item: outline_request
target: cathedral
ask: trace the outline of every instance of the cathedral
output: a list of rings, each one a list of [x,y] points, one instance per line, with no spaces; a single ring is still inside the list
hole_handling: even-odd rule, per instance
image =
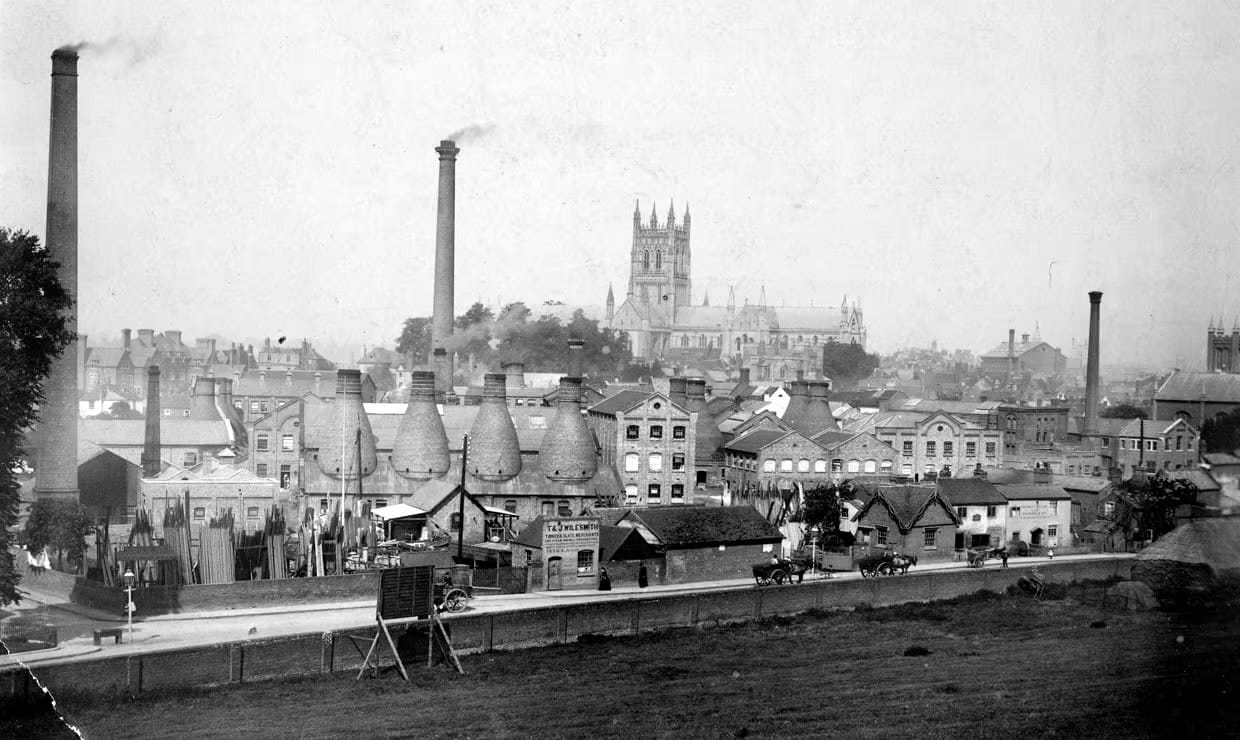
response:
[[[854,343],[864,348],[867,336],[860,304],[843,301],[839,307],[770,306],[763,288],[757,303],[738,306],[732,288],[725,306],[711,306],[705,296],[697,306],[692,301],[691,242],[691,217],[687,208],[679,224],[672,204],[662,226],[653,207],[648,222],[643,223],[639,203],[634,210],[629,275],[625,300],[617,307],[613,290],[608,287],[605,326],[628,334],[635,359],[708,365],[732,369],[749,366],[753,380],[791,379],[799,370],[807,378],[817,377],[822,368],[822,345],[831,342]]]

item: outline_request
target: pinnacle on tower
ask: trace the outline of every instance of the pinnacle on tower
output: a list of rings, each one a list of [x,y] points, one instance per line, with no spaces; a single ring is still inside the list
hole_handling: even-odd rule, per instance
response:
[[[667,225],[670,227],[675,225],[674,199],[669,202],[669,208],[667,220]]]
[[[763,283],[760,290],[759,306],[764,307],[766,306],[766,301],[765,286]]]
[[[727,308],[731,309],[735,309],[736,303],[735,299],[734,286],[729,285],[729,292],[727,302]]]
[[[1214,318],[1215,317],[1211,316],[1208,328],[1208,333],[1213,333],[1215,328]]]
[[[606,301],[607,305],[612,306],[615,302],[613,288],[611,283],[609,283],[609,286]]]
[[[640,204],[639,199],[635,199],[634,221],[640,221],[641,216],[640,213]]]
[[[652,208],[650,220],[650,226],[653,228],[657,228],[657,205],[652,204]]]
[[[704,290],[703,297],[703,301],[702,306],[706,307],[710,305],[709,300],[709,295],[708,290]]]

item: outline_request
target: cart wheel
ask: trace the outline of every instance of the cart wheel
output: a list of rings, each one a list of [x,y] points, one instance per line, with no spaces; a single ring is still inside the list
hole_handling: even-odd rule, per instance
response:
[[[459,589],[453,589],[444,594],[442,605],[442,611],[454,612],[461,611],[465,608],[464,597],[464,593]]]
[[[894,574],[894,570],[890,563],[884,562],[878,566],[877,571],[877,575],[889,576]]]
[[[788,577],[787,573],[781,569],[774,570],[771,575],[771,580],[778,585],[782,585]]]

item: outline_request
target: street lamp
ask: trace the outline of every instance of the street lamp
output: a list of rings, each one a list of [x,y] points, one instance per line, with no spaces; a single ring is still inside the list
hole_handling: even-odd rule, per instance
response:
[[[129,640],[132,645],[134,640],[133,625],[133,620],[134,604],[132,598],[136,578],[131,569],[127,567],[123,575],[123,579],[126,587],[127,600],[126,611],[128,619],[128,624]]]
[[[817,562],[816,555],[816,547],[821,529],[816,525],[811,527],[810,532],[812,554],[811,555],[811,575],[815,575]]]

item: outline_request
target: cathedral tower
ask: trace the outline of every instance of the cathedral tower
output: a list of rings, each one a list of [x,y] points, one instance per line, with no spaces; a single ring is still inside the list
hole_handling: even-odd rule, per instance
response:
[[[633,219],[630,275],[628,293],[642,303],[662,306],[670,323],[674,323],[678,309],[691,305],[691,286],[690,217],[687,207],[681,224],[677,223],[674,204],[670,205],[665,225],[659,226],[656,210],[653,206],[648,224],[642,224],[640,205],[636,203]]]

